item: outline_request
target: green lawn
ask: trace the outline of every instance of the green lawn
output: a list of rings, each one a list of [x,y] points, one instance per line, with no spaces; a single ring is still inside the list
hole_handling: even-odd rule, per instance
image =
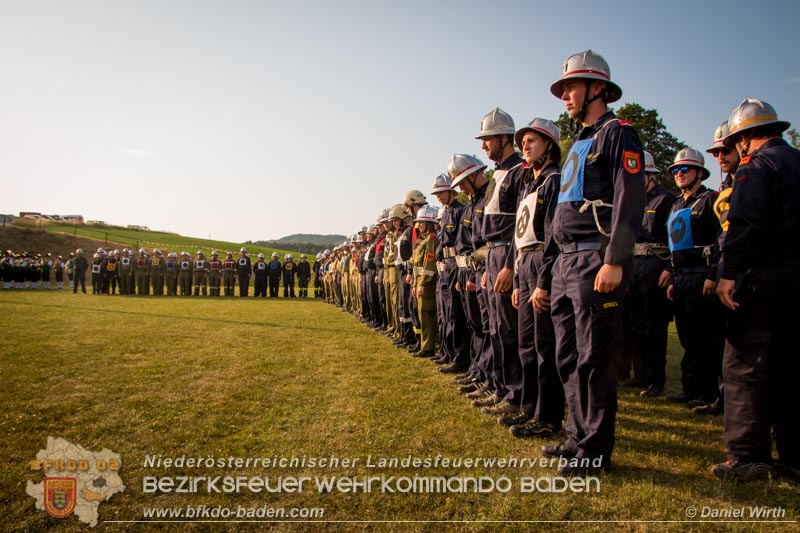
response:
[[[87,530],[74,516],[59,521],[34,508],[34,500],[24,493],[27,481],[41,482],[42,473],[30,471],[30,463],[51,437],[61,437],[90,450],[110,449],[123,457],[120,475],[128,488],[101,505],[98,529],[228,530],[270,528],[281,531],[310,530],[425,531],[570,530],[614,531],[693,530],[798,530],[800,487],[783,480],[737,485],[712,478],[708,468],[724,459],[721,418],[703,418],[662,400],[641,399],[634,390],[621,389],[614,471],[601,476],[599,493],[521,493],[519,483],[524,476],[555,476],[553,468],[438,468],[366,467],[367,457],[462,458],[540,458],[540,442],[518,440],[459,396],[452,378],[438,373],[430,362],[412,358],[338,309],[315,300],[136,297],[79,295],[54,290],[0,292],[0,369],[5,381],[1,391],[0,450],[4,466],[0,475],[1,531]],[[508,477],[513,485],[507,493],[381,493],[378,484],[371,493],[320,492],[311,484],[301,493],[144,493],[143,480],[148,476],[203,476],[307,476]],[[257,524],[253,523],[137,524],[149,507],[324,507],[324,522]],[[158,468],[145,466],[145,455],[184,456],[196,457],[319,457],[360,458],[356,466],[332,468]],[[754,506],[782,507],[792,524],[671,523],[647,521],[684,521],[689,507],[727,509]],[[669,385],[676,388],[678,351],[672,335]],[[539,525],[520,521],[573,521]]]

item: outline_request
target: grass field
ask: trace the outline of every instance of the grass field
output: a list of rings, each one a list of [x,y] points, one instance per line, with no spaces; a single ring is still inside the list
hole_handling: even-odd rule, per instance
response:
[[[49,437],[61,437],[90,450],[109,449],[121,455],[124,492],[101,504],[98,530],[237,530],[241,529],[407,531],[587,530],[594,531],[735,531],[798,530],[800,486],[781,480],[738,485],[714,479],[708,468],[725,459],[720,418],[701,418],[661,399],[641,399],[634,390],[621,389],[614,471],[600,476],[598,493],[521,493],[519,482],[525,476],[555,476],[555,468],[440,468],[366,467],[367,458],[437,457],[540,458],[540,442],[518,440],[460,396],[451,377],[440,375],[429,361],[414,359],[336,308],[317,301],[72,295],[66,291],[8,291],[0,293],[0,372],[3,376],[0,451],[4,465],[0,478],[0,531],[88,530],[75,516],[60,521],[34,509],[34,500],[24,493],[27,481],[41,482],[42,473],[31,471],[30,464]],[[372,493],[320,492],[312,484],[300,493],[144,493],[145,476],[204,476],[440,476],[508,477],[513,485],[507,493],[381,493],[379,484]],[[140,524],[148,507],[259,506],[324,508],[323,522]],[[319,457],[360,458],[356,466],[329,468],[158,468],[145,465],[145,455],[182,456],[196,457]],[[782,507],[789,523],[685,522],[688,508],[735,509],[752,506]],[[669,387],[677,388],[677,352],[674,334],[671,339]]]

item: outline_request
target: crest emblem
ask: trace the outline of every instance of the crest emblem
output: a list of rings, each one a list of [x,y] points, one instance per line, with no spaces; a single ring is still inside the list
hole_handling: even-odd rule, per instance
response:
[[[44,504],[46,512],[51,516],[55,518],[65,518],[72,514],[75,508],[77,499],[77,479],[73,477],[48,477],[44,479]]]
[[[625,170],[629,173],[634,174],[640,172],[640,154],[636,152],[630,151],[625,150],[623,154],[623,162]]]

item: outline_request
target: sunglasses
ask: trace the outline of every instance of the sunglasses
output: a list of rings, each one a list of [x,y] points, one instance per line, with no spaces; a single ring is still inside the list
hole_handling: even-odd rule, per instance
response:
[[[724,147],[725,148],[721,148],[714,150],[714,155],[715,157],[724,156],[730,155],[732,151],[730,148]]]
[[[687,174],[691,167],[687,166],[683,166],[681,167],[677,167],[673,169],[672,169],[671,173],[675,176],[676,176],[680,173]]]

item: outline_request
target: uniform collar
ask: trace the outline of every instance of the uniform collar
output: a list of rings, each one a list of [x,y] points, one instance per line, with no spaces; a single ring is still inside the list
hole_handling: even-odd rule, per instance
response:
[[[495,165],[496,170],[508,170],[524,162],[524,161],[517,151],[512,154],[501,163]]]

